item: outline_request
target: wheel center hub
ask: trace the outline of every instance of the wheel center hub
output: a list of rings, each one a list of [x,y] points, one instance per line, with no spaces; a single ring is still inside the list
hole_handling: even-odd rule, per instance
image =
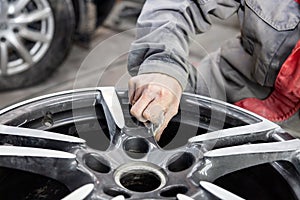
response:
[[[118,169],[116,171],[114,176],[115,180],[115,181],[118,185],[131,191],[138,192],[151,192],[161,188],[165,186],[167,181],[165,173],[157,166],[147,162],[132,162],[134,163],[129,163],[122,166]]]

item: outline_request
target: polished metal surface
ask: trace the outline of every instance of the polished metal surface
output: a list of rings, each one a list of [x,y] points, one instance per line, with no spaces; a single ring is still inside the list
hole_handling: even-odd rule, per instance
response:
[[[286,160],[292,162],[295,158],[295,154],[300,148],[300,140],[297,139],[288,141],[260,144],[253,144],[238,146],[230,147],[209,151],[204,154],[205,164],[201,168],[194,176],[198,176],[199,180],[213,181],[218,178],[225,175],[238,170],[252,166],[257,165],[268,162],[272,162],[280,160]]]
[[[94,188],[94,185],[92,184],[87,184],[83,186],[82,186],[74,191],[70,194],[62,199],[63,200],[75,200],[84,199],[91,193]]]
[[[222,199],[239,200],[243,200],[243,198],[238,197],[238,196],[227,191],[211,183],[203,181],[201,181],[200,184],[203,188],[215,195],[217,198]]]

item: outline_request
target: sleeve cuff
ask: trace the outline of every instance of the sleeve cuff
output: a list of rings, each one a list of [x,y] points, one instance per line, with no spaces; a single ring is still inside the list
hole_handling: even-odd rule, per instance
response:
[[[180,84],[183,90],[186,88],[188,77],[188,73],[181,67],[177,65],[171,63],[167,63],[158,61],[147,61],[149,62],[145,62],[140,66],[138,74],[156,73],[160,73],[165,74],[176,79]]]

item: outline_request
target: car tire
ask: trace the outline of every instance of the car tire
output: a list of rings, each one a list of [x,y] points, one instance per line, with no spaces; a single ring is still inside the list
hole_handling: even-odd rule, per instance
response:
[[[54,29],[53,36],[47,50],[41,58],[25,70],[11,75],[0,75],[0,90],[7,90],[26,87],[31,86],[44,80],[48,78],[59,65],[63,62],[65,58],[69,53],[72,42],[72,36],[74,32],[75,28],[75,15],[73,5],[71,0],[58,1],[56,0],[46,0],[51,8],[54,24]]]

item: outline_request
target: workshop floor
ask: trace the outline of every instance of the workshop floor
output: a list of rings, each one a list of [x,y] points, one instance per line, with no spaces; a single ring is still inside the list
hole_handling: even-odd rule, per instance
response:
[[[134,32],[133,28],[135,27],[134,20],[122,19],[118,25],[114,24],[114,20],[116,17],[116,11],[111,14],[104,27],[99,28],[94,36],[90,49],[85,49],[78,46],[74,45],[70,54],[66,60],[52,76],[44,82],[38,85],[24,89],[5,92],[0,93],[0,108],[2,108],[20,101],[42,95],[61,91],[81,88],[101,86],[114,86],[118,88],[126,88],[129,77],[126,69],[127,63],[127,54],[131,43],[134,39]],[[234,37],[238,34],[238,29],[236,16],[232,16],[229,20],[223,21],[214,19],[214,24],[208,34],[200,35],[196,37],[196,41],[191,46],[191,55],[190,62],[197,63],[204,55],[217,49],[224,40]],[[293,124],[300,124],[293,122]]]

